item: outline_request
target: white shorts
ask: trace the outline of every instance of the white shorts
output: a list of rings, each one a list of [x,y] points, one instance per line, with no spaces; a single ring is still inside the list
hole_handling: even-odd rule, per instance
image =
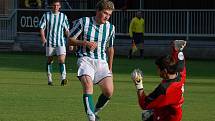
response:
[[[86,75],[90,76],[93,82],[93,84],[97,84],[103,79],[106,77],[112,77],[112,73],[110,72],[108,64],[105,60],[93,59],[89,57],[85,56],[84,57],[80,57],[77,62],[78,66],[78,77],[85,75]]]
[[[66,55],[66,47],[64,46],[61,46],[57,47],[46,47],[46,56],[50,56],[57,55],[57,56],[62,55]]]

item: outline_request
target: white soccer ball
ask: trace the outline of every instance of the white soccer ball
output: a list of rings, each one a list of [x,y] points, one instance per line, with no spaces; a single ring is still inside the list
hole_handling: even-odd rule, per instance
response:
[[[134,69],[132,73],[131,74],[131,79],[137,82],[140,82],[143,78],[143,74],[141,70],[139,69]]]

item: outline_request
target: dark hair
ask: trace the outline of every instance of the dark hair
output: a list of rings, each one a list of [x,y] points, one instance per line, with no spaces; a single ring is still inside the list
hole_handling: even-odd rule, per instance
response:
[[[161,56],[155,60],[155,64],[158,66],[161,71],[163,71],[165,68],[169,74],[173,74],[177,72],[178,70],[178,64],[176,63],[175,62],[171,57],[170,55],[163,55],[165,56]]]
[[[106,0],[100,0],[96,5],[96,10],[99,10],[100,11],[105,9],[110,10],[114,10],[115,8],[114,7],[114,3],[112,1]]]
[[[53,4],[57,2],[61,3],[61,0],[52,0],[51,3],[52,4]]]

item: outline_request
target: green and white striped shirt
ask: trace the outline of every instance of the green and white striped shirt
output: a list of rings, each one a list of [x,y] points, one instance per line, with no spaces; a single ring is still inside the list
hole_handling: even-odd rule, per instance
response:
[[[97,24],[95,20],[95,17],[83,17],[73,22],[73,27],[70,32],[70,37],[78,38],[80,34],[81,40],[92,41],[97,43],[97,47],[94,51],[90,51],[90,49],[82,46],[78,46],[78,48],[77,53],[78,57],[87,56],[94,59],[99,59],[106,60],[106,47],[113,47],[113,43],[115,38],[115,29],[114,25],[110,24],[108,21],[104,24]]]
[[[42,17],[40,21],[39,27],[44,30],[46,30],[46,34],[47,44],[45,44],[49,47],[50,46],[52,47],[65,46],[65,41],[64,32],[65,30],[69,30],[69,25],[67,17],[64,13],[58,12],[60,13],[55,14],[51,12],[46,12]]]

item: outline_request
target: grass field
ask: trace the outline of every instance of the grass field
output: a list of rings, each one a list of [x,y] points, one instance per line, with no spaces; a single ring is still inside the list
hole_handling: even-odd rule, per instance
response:
[[[69,82],[69,84],[64,87],[60,86],[58,68],[57,63],[54,67],[54,82],[55,86],[50,87],[47,84],[45,69],[45,63],[46,59],[44,54],[1,53],[0,56],[0,121],[86,121],[86,118],[82,101],[82,89],[80,83],[76,77],[77,66],[76,65],[76,58],[73,56],[69,56],[66,63]],[[130,79],[130,72],[135,68],[141,68],[144,72],[145,75],[144,80],[144,86],[146,91],[149,92],[153,90],[155,86],[159,83],[160,79],[157,75],[156,68],[154,64],[154,59],[146,59],[142,60],[138,59],[129,60],[124,57],[115,57],[113,70],[114,74],[115,91],[110,103],[100,114],[102,121],[140,121],[140,109],[137,104],[137,99],[135,89]],[[185,87],[185,102],[183,106],[183,121],[215,121],[215,62],[211,60],[187,60],[187,81]],[[99,95],[99,88],[95,86],[94,99],[96,100]]]

